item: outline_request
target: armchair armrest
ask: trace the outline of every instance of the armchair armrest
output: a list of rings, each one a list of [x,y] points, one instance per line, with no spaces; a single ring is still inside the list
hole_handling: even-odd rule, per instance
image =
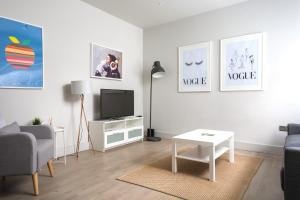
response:
[[[16,133],[0,134],[0,176],[17,175],[22,175],[31,174],[36,171],[37,167],[37,143],[35,137],[31,133],[21,132]]]
[[[52,139],[54,136],[54,131],[52,127],[48,125],[32,125],[28,126],[20,126],[21,132],[28,132],[33,134],[36,138],[37,139]]]
[[[292,124],[288,124],[287,128],[288,134],[289,135],[291,135],[300,134],[300,124],[296,124],[290,123]]]

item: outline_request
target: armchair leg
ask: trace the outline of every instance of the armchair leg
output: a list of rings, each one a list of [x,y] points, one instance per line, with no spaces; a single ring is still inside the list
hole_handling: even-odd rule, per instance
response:
[[[53,177],[54,173],[53,172],[52,160],[49,160],[47,163],[47,164],[49,171],[51,177]]]
[[[33,185],[34,189],[34,194],[36,197],[39,193],[38,180],[38,173],[36,172],[32,174]]]

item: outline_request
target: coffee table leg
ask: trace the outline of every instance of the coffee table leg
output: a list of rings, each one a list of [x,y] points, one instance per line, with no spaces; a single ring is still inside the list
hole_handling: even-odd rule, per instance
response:
[[[209,176],[210,181],[213,181],[214,183],[215,179],[215,147],[213,146],[211,146],[210,149],[209,165],[209,172],[210,178]]]
[[[232,136],[229,140],[229,161],[230,163],[234,163],[234,137]]]
[[[177,155],[176,142],[174,139],[172,142],[172,171],[173,173],[177,173],[177,161],[176,157]]]

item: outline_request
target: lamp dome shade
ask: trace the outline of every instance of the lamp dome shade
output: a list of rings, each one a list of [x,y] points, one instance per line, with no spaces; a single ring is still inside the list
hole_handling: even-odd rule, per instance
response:
[[[71,81],[71,93],[74,94],[80,95],[83,94],[87,94],[91,92],[91,90],[90,81],[86,80],[79,80],[77,81]]]
[[[165,72],[164,68],[160,65],[160,61],[155,61],[152,68],[151,73],[153,78],[162,78],[164,76]]]

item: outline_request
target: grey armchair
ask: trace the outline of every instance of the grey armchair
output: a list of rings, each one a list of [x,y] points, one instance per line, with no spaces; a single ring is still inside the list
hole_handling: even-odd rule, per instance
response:
[[[33,184],[34,188],[34,195],[39,195],[38,180],[38,173],[41,168],[47,163],[49,171],[52,178],[53,176],[53,166],[52,168],[53,150],[54,146],[53,141],[53,131],[52,127],[46,125],[26,126],[18,126],[16,122],[1,129],[0,130],[0,174],[5,180],[5,176],[26,175],[32,175]]]

